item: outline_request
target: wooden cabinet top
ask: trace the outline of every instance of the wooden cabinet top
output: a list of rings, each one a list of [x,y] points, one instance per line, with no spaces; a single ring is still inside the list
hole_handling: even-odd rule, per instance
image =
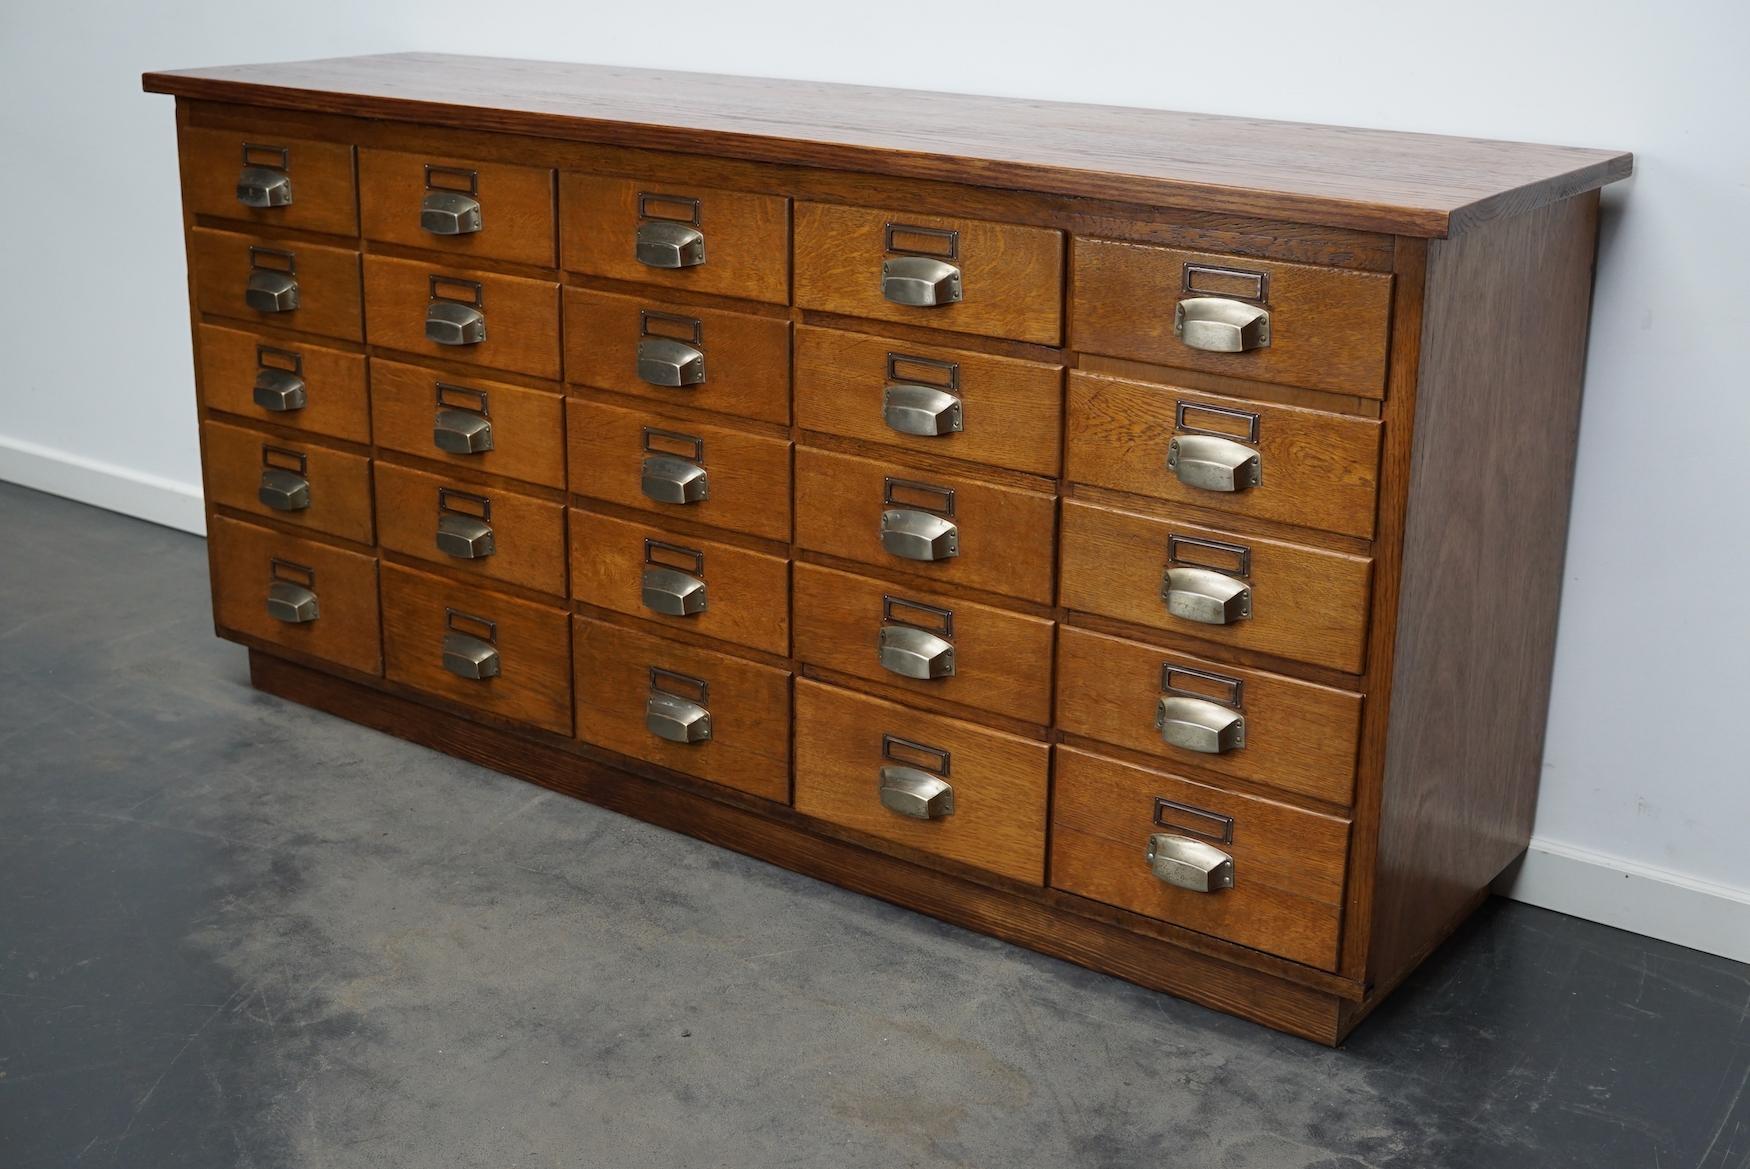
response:
[[[1633,167],[1629,153],[1150,110],[793,81],[439,54],[407,53],[144,74],[145,90],[195,99],[695,153],[1199,210],[1426,237],[1454,235],[1472,223],[1533,208],[1626,178]]]

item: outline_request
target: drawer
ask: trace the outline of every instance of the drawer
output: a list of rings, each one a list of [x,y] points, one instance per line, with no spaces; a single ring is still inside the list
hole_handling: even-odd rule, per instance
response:
[[[1364,537],[1372,536],[1375,520],[1381,426],[1377,421],[1261,402],[1210,396],[1177,388],[1078,373],[1069,376],[1067,479],[1221,511]]]
[[[805,429],[1055,477],[1059,470],[1063,370],[1061,366],[815,327],[802,327],[796,333],[797,416]]]
[[[209,524],[208,549],[213,568],[215,622],[221,628],[363,673],[382,674],[376,562],[374,558],[215,515]]]
[[[1061,746],[1056,752],[1051,841],[1052,885],[1065,891],[1312,966],[1332,971],[1337,964],[1349,821],[1254,797],[1241,795]],[[1203,890],[1201,869],[1216,864],[1211,890]],[[1220,887],[1222,856],[1226,855],[1231,887]],[[1156,874],[1156,863],[1170,876],[1193,887],[1172,883]],[[1188,861],[1189,878],[1171,864]],[[1150,862],[1151,842],[1159,860]]]
[[[813,665],[1040,725],[1051,723],[1051,668],[1053,621],[809,564],[795,565],[795,619],[797,656]]]
[[[900,570],[1044,604],[1051,601],[1056,502],[1053,495],[985,482],[965,475],[915,470],[896,464],[802,447],[796,453],[796,543],[808,549],[886,569]]]
[[[185,127],[179,135],[181,177],[185,209],[191,214],[249,221],[263,229],[288,228],[350,236],[357,234],[357,201],[354,182],[353,149],[349,144],[280,137],[270,130],[259,133]],[[247,203],[239,188],[248,187]]]
[[[372,418],[378,446],[522,481],[559,488],[565,487],[563,397],[559,393],[474,378],[454,378],[419,366],[377,358],[370,359]]]
[[[385,549],[428,560],[461,573],[563,596],[566,588],[566,530],[563,504],[507,490],[468,483],[379,460],[374,471],[380,546]]]
[[[383,631],[387,678],[424,692],[513,721],[568,735],[573,727],[568,615],[562,610],[500,595],[396,565],[382,565]]]
[[[795,808],[804,814],[886,841],[1034,885],[1043,885],[1049,761],[1047,745],[952,718],[929,714],[804,679],[797,682]]]
[[[321,444],[212,421],[202,425],[205,484],[209,502],[322,532],[365,545],[373,542],[370,460],[366,456],[342,451]]]
[[[1064,234],[1050,229],[828,204],[798,203],[794,214],[796,304],[802,308],[1050,345],[1061,343]]]
[[[657,526],[574,509],[570,512],[571,596],[587,604],[786,657],[790,652],[790,565],[787,559],[696,536],[670,533]]]
[[[204,404],[209,408],[320,435],[363,444],[371,441],[371,428],[364,356],[285,338],[269,337],[212,324],[198,326],[200,381]]]
[[[1057,725],[1066,732],[1158,757],[1165,768],[1191,768],[1241,778],[1335,804],[1348,804],[1353,796],[1362,703],[1358,694],[1261,671],[1240,668],[1068,626],[1059,631]]]
[[[561,176],[561,246],[565,269],[599,276],[780,304],[789,301],[788,200],[779,196],[719,190],[685,184],[564,172]]]
[[[738,429],[626,409],[575,396],[567,401],[570,490],[617,504],[782,541],[790,539],[790,444],[787,440],[752,434]]]
[[[681,406],[742,416],[782,425],[790,423],[790,345],[788,320],[569,288],[565,292],[566,379],[570,382]]]
[[[1392,275],[1188,251],[1109,240],[1079,238],[1074,242],[1071,308],[1072,346],[1078,350],[1378,399],[1384,397]],[[1180,336],[1180,316],[1188,317],[1190,344]]]
[[[276,240],[199,227],[189,230],[190,259],[197,306],[202,312],[354,341],[363,340],[358,252],[353,250],[289,240]]]
[[[365,304],[371,343],[440,360],[481,365],[553,380],[560,377],[559,300],[557,282],[488,272],[436,266],[418,261],[371,255],[365,259]],[[444,341],[428,338],[428,327]]]
[[[1373,559],[1197,526],[1177,520],[1068,500],[1064,504],[1060,602],[1063,606],[1226,645],[1356,673],[1363,669]],[[1170,610],[1165,596],[1171,569],[1176,604],[1186,616]]]
[[[608,750],[777,802],[789,802],[790,675],[787,671],[578,616],[575,620],[578,738]]]
[[[555,267],[554,176],[553,170],[505,163],[464,160],[368,148],[359,149],[359,204],[363,236],[406,246],[548,267]]]

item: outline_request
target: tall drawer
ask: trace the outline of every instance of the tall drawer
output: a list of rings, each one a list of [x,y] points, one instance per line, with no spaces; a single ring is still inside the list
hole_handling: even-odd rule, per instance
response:
[[[924,574],[937,579],[1049,605],[1051,599],[1056,502],[1052,495],[991,483],[957,473],[913,470],[900,465],[803,447],[796,452],[796,543],[812,550],[884,568]]]
[[[1273,404],[1199,394],[1192,391],[1076,372],[1069,378],[1067,477],[1076,481],[1229,512],[1363,537],[1372,536],[1375,520],[1381,425],[1377,421]]]
[[[816,327],[802,327],[796,333],[797,417],[803,428],[1053,477],[1059,470],[1063,370],[1062,366]]]
[[[796,304],[802,308],[1051,345],[1061,343],[1064,233],[1053,229],[828,204],[798,203],[794,228]]]
[[[370,238],[408,246],[550,267],[555,266],[554,173],[549,169],[494,162],[482,162],[368,148],[359,149],[359,200],[363,234]]]
[[[288,228],[350,236],[357,233],[357,201],[354,182],[353,147],[347,144],[281,137],[274,131],[250,132],[189,127],[182,130],[179,137],[181,177],[185,207],[192,214],[251,221],[265,229]]]
[[[1072,345],[1078,350],[1378,399],[1384,397],[1392,275],[1196,252],[1110,240],[1077,238],[1074,243],[1071,307]]]
[[[1363,667],[1373,559],[1193,525],[1186,522],[1067,499],[1064,504],[1060,604],[1068,608],[1357,674]]]
[[[623,520],[580,509],[570,511],[571,586],[573,598],[590,605],[783,656],[790,653],[790,563],[785,559],[715,540],[671,533],[651,524]]]
[[[370,359],[372,418],[378,446],[522,481],[561,488],[565,485],[563,397],[559,393],[469,377],[462,380],[415,365],[374,358]]]
[[[364,673],[380,674],[382,670],[376,559],[216,515],[209,524],[208,549],[214,572],[214,620],[222,628]]]
[[[652,300],[570,288],[565,291],[566,379],[570,382],[659,401],[787,425],[790,421],[790,359],[789,324],[786,319],[673,304]]]
[[[1067,747],[1057,747],[1050,846],[1052,885],[1065,891],[1326,970],[1337,967],[1349,821],[1211,787]]]
[[[796,756],[795,807],[804,814],[887,841],[1034,885],[1043,885],[1049,756],[1046,744],[801,679],[796,684]]]
[[[358,252],[351,250],[299,241],[279,240],[196,227],[189,231],[192,274],[197,306],[202,312],[254,321],[263,324],[360,342],[363,336]]]
[[[789,301],[788,200],[780,196],[720,190],[681,183],[565,172],[560,176],[562,260],[566,269],[617,279],[781,304]]]
[[[1204,659],[1066,626],[1058,634],[1057,724],[1067,732],[1159,757],[1163,767],[1191,767],[1273,786],[1290,793],[1347,805],[1353,797],[1362,702],[1359,694]]]
[[[371,343],[436,359],[482,365],[557,381],[560,375],[558,283],[498,273],[436,266],[419,261],[372,255],[365,258],[365,304]]]
[[[209,420],[202,425],[206,492],[210,502],[320,531],[363,544],[373,543],[370,460],[364,456],[299,439],[289,438]]]
[[[1042,725],[1051,722],[1051,657],[1054,624],[1049,620],[800,562],[795,567],[795,619],[797,656],[813,665]]]
[[[572,703],[568,616],[563,610],[491,593],[393,564],[382,565],[383,632],[388,679],[511,720],[561,734],[572,731]]]
[[[789,802],[790,674],[786,671],[634,630],[576,617],[577,736],[584,741],[627,756],[777,802]]]
[[[375,465],[375,496],[381,547],[428,560],[459,572],[563,596],[566,583],[566,535],[564,505],[513,491],[467,483],[379,460]]]
[[[212,324],[197,327],[201,393],[208,408],[361,444],[370,442],[371,430],[364,356],[286,338],[269,337]]]
[[[775,540],[790,539],[790,442],[733,428],[616,407],[574,395],[567,404],[569,438],[568,461],[571,491],[625,506],[690,519]]]

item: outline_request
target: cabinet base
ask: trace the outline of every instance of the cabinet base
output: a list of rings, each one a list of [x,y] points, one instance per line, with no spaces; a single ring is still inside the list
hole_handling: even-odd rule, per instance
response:
[[[1380,997],[1380,989],[1362,999],[1358,987],[1309,971],[1332,988],[1311,986],[1268,969],[1259,969],[1117,926],[1055,904],[1052,891],[1011,891],[924,866],[812,830],[786,808],[780,816],[611,765],[545,739],[462,718],[377,686],[337,676],[250,648],[250,680],[257,689],[724,848],[1114,976],[1327,1045],[1338,1043]],[[1281,965],[1279,961],[1259,954],[1260,964]]]

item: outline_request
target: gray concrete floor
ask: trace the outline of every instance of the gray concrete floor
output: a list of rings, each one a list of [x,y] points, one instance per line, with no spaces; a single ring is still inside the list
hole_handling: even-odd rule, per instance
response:
[[[187,536],[0,484],[7,543],[0,581],[0,1166],[173,1167],[365,1166],[866,1167],[938,1166],[1531,1167],[1750,1167],[1750,968],[1528,907],[1493,901],[1339,1052],[1326,1050],[816,883],[251,691],[242,650],[212,638],[203,543]]]

